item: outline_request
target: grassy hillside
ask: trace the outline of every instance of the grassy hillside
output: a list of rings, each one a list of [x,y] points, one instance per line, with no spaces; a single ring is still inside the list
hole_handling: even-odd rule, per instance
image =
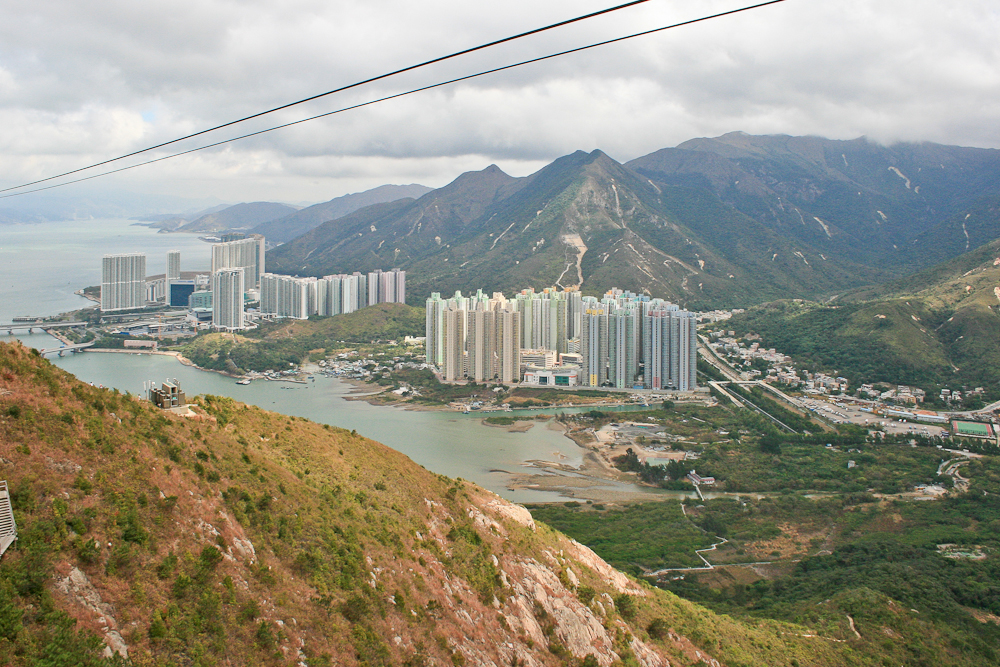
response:
[[[982,386],[995,395],[1000,378],[1000,241],[994,241],[975,250],[914,275],[876,288],[859,290],[827,305],[794,301],[781,301],[754,308],[732,319],[732,328],[741,333],[758,332],[767,344],[809,365],[810,370],[835,370],[853,381],[916,384],[930,392],[941,386]]]
[[[584,548],[531,519],[527,512],[473,485],[432,474],[393,450],[344,430],[270,413],[223,398],[201,397],[189,418],[164,413],[135,398],[84,385],[21,346],[1,345],[0,354],[0,465],[10,486],[20,540],[0,560],[0,663],[12,665],[98,665],[105,645],[128,655],[133,664],[414,665],[452,664],[595,665],[694,665],[716,660],[725,665],[878,665],[883,654],[877,642],[856,643],[846,628],[830,627],[830,638],[817,640],[807,626],[763,620],[739,622],[626,578]],[[933,643],[934,630],[916,619],[894,628]],[[939,664],[967,664],[957,652]]]
[[[423,309],[402,304],[385,303],[364,308],[352,313],[325,318],[315,317],[308,320],[282,320],[267,324],[238,336],[218,333],[210,333],[199,336],[182,348],[182,353],[200,367],[234,373],[240,373],[251,370],[286,369],[289,364],[298,364],[306,360],[311,353],[318,354],[338,342],[368,343],[374,340],[400,340],[405,336],[423,336],[425,326],[425,314]]]
[[[998,665],[1000,629],[1000,450],[988,442],[952,444],[984,455],[962,463],[962,476],[969,480],[969,489],[954,488],[948,496],[935,500],[912,494],[915,483],[937,483],[953,489],[952,479],[937,473],[941,459],[953,456],[936,449],[934,438],[917,438],[913,448],[908,437],[870,438],[865,430],[842,427],[844,432],[810,437],[766,432],[767,424],[747,409],[682,407],[643,414],[642,421],[659,423],[666,433],[686,432],[700,458],[681,466],[680,476],[692,467],[717,479],[712,491],[743,490],[741,497],[687,498],[637,504],[564,503],[530,506],[534,515],[590,547],[620,569],[638,574],[669,568],[702,567],[698,570],[663,572],[657,585],[737,618],[769,618],[807,622],[825,634],[849,621],[862,637],[878,645],[885,664],[921,665],[960,659]],[[693,550],[717,547],[701,553],[715,568],[706,569]],[[710,439],[721,432],[743,434],[737,439]],[[639,479],[658,479],[637,469]],[[910,635],[920,625],[925,636]],[[667,465],[650,467],[669,472]]]

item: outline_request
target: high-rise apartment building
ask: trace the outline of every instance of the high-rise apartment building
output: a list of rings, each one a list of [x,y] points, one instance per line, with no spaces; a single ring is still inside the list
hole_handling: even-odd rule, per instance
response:
[[[226,268],[214,272],[212,277],[213,327],[231,331],[245,328],[244,314],[245,270],[241,268]]]
[[[469,379],[478,382],[482,382],[493,378],[495,365],[495,351],[496,321],[494,312],[486,309],[476,309],[467,312],[466,339],[466,374]]]
[[[635,304],[628,304],[615,308],[609,317],[609,333],[608,348],[609,356],[608,379],[610,384],[616,388],[621,389],[634,387],[637,379],[638,371],[638,347],[640,323],[638,309]]]
[[[222,269],[240,268],[246,270],[246,288],[257,288],[260,284],[260,279],[264,272],[265,262],[265,238],[260,235],[254,235],[248,238],[213,244],[212,249],[212,274]]]
[[[106,312],[141,308],[145,305],[146,287],[145,283],[146,265],[146,256],[142,253],[105,255],[102,260],[101,311]]]
[[[406,290],[405,286],[406,272],[396,268],[386,272],[379,269],[367,274],[367,305],[373,305],[379,303],[405,303]]]
[[[496,307],[496,368],[495,377],[501,382],[506,384],[517,383],[521,381],[520,364],[521,314],[513,303],[508,302]]]
[[[465,377],[478,382],[498,380],[507,383],[517,383],[520,379],[520,358],[521,320],[516,303],[507,300],[501,293],[494,293],[491,299],[479,289],[474,296],[464,297],[458,290],[451,299],[442,299],[440,293],[433,293],[426,302],[425,337],[428,362],[440,368],[446,381],[460,380]]]
[[[166,261],[166,273],[165,277],[168,282],[180,279],[181,269],[181,251],[173,250],[167,252]]]
[[[426,363],[441,367],[444,361],[443,342],[443,314],[448,302],[441,298],[440,293],[435,292],[426,300],[425,331],[425,341]]]
[[[365,292],[366,276],[357,272],[351,275],[342,274],[325,276],[321,278],[309,277],[303,278],[277,274],[265,273],[261,276],[260,299],[261,313],[281,317],[305,319],[314,314],[330,316],[353,312],[366,305],[367,297]]]
[[[645,386],[655,389],[671,389],[685,391],[696,388],[697,337],[696,332],[696,320],[694,314],[680,309],[676,305],[657,300],[643,320],[645,356]]]
[[[466,311],[449,305],[443,312],[442,332],[443,338],[443,357],[442,372],[446,381],[454,381],[462,379],[465,373],[465,347],[464,343],[465,337]]]
[[[582,356],[582,371],[580,379],[581,384],[594,387],[604,386],[607,381],[607,372],[609,353],[609,326],[607,310],[592,297],[586,297],[585,302],[585,309],[581,317],[580,352]]]

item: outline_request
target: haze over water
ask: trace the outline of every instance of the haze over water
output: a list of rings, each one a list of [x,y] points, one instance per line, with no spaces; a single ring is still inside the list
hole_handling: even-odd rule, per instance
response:
[[[192,234],[159,234],[156,230],[136,225],[130,220],[87,220],[32,224],[0,225],[0,323],[9,322],[16,316],[49,316],[86,307],[94,303],[73,293],[77,290],[100,284],[102,255],[144,251],[147,255],[147,274],[153,275],[165,272],[167,250],[181,250],[181,270],[209,270],[212,247]]]

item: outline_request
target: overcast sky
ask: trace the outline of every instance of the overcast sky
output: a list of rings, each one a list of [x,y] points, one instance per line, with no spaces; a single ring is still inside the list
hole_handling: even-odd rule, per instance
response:
[[[756,134],[811,134],[844,140],[864,135],[884,143],[921,140],[1000,149],[1000,5],[994,0],[935,1],[927,0],[789,0],[780,4],[533,65],[358,110],[93,182],[110,189],[240,201],[314,202],[388,183],[442,186],[463,172],[496,164],[512,175],[526,175],[565,153],[600,148],[621,162],[693,138],[740,130]],[[508,0],[504,3],[380,0],[0,0],[0,184],[11,185],[98,161],[423,60],[612,5],[594,0]],[[742,6],[734,0],[653,0],[647,4],[295,108],[210,135],[216,140],[513,61]],[[68,185],[66,196],[84,191]]]

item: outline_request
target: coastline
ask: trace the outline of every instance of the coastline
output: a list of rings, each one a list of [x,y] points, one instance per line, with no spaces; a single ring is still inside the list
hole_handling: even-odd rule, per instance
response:
[[[602,452],[596,439],[586,431],[574,431],[571,426],[546,415],[547,419],[518,420],[512,425],[488,424],[485,420],[491,413],[482,414],[481,425],[505,429],[508,433],[527,433],[542,421],[546,429],[560,432],[581,449],[582,461],[579,467],[558,461],[533,459],[523,461],[526,466],[537,468],[538,472],[504,472],[508,475],[505,485],[511,491],[538,491],[553,495],[553,499],[539,502],[565,502],[567,498],[600,502],[619,503],[672,500],[686,494],[679,492],[664,492],[651,487],[639,486],[635,477],[617,470],[607,459],[608,452]],[[350,392],[342,398],[347,401],[364,401],[376,407],[405,409],[411,411],[442,412],[461,412],[448,404],[438,406],[414,404],[403,401],[386,400],[386,387],[351,378],[334,378],[351,386]],[[87,352],[140,355],[144,354],[175,357],[180,363],[197,370],[217,373],[225,377],[239,377],[220,371],[200,367],[177,351],[88,348]],[[591,407],[567,404],[542,408],[547,411],[570,407]],[[539,410],[538,406],[513,410]],[[509,413],[497,410],[495,414],[503,415]],[[629,404],[616,402],[616,406]]]
[[[91,347],[83,350],[86,353],[108,353],[121,354],[144,355],[173,356],[183,365],[194,368],[201,371],[216,373],[231,378],[238,379],[244,376],[230,374],[224,371],[204,368],[199,366],[179,352],[170,350],[129,349],[105,348],[95,348]]]

